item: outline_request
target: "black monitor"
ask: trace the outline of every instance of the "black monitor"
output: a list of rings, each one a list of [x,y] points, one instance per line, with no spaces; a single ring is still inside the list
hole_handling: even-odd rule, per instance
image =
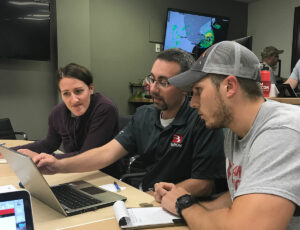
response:
[[[7,0],[0,0],[0,57],[3,58],[26,59],[35,60],[50,60],[50,7],[49,0],[38,0],[40,1],[32,0],[13,0],[15,1]]]
[[[227,35],[229,24],[229,18],[221,16],[202,14],[194,12],[186,11],[175,9],[167,9],[167,17],[165,31],[164,50],[171,48],[180,48],[188,52],[193,54],[196,59],[208,48],[212,45],[216,43],[227,39]]]
[[[250,36],[247,36],[245,37],[240,38],[232,40],[235,41],[240,44],[244,46],[250,50],[252,50],[252,38],[254,37]]]
[[[291,87],[290,84],[286,84],[276,83],[276,88],[278,89],[279,93],[277,96],[280,97],[298,97],[297,95]]]

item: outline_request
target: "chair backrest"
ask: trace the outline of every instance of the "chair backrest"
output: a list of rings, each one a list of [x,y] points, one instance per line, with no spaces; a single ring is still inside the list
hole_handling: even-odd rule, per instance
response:
[[[132,115],[119,115],[119,130],[122,130],[128,123],[132,117]]]
[[[16,137],[12,126],[9,118],[3,118],[1,119],[0,120],[0,139],[16,139]]]

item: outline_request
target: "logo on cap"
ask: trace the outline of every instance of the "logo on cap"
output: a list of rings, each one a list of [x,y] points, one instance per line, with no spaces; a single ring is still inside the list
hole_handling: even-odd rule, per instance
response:
[[[204,57],[206,54],[207,50],[205,50],[201,56]]]

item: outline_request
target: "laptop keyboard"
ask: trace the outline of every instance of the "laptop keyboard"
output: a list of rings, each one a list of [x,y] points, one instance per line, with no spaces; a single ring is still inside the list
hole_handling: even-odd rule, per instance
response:
[[[62,204],[66,206],[71,209],[76,209],[96,204],[101,203],[101,201],[97,199],[95,199],[72,188],[67,185],[62,185],[54,187],[51,188],[56,197],[59,201]]]

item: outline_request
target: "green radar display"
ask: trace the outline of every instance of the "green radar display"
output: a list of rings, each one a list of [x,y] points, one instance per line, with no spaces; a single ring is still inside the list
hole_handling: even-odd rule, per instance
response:
[[[202,48],[207,48],[211,46],[214,42],[215,38],[213,31],[207,31],[204,35],[204,39],[200,40],[199,45]]]
[[[167,16],[165,32],[164,45],[164,50],[172,48],[180,48],[192,54],[196,58],[200,56],[207,48],[216,43],[227,39],[227,34],[229,23],[229,18],[221,16],[207,15],[199,13],[174,9],[168,9]]]

